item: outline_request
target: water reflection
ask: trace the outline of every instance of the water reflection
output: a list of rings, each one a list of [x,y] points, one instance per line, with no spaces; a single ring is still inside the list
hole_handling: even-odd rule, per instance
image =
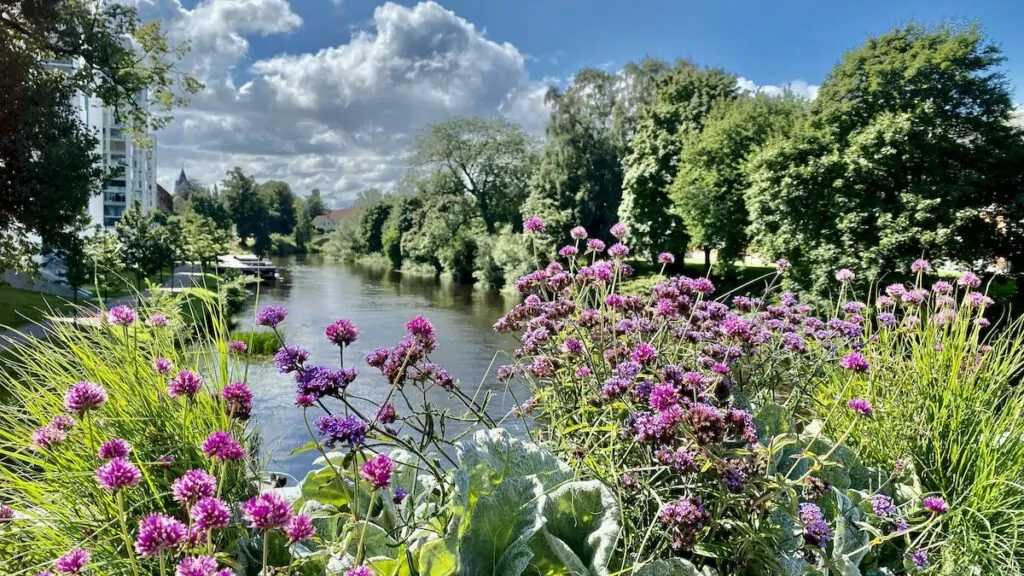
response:
[[[252,303],[239,317],[239,327],[249,326],[257,305],[280,304],[290,311],[284,326],[287,342],[310,350],[312,363],[337,365],[338,349],[323,338],[323,327],[336,319],[347,318],[355,322],[360,331],[359,340],[345,351],[346,365],[358,367],[360,375],[352,386],[353,393],[374,402],[382,402],[388,393],[388,383],[363,362],[363,356],[376,347],[393,345],[402,337],[406,320],[420,314],[428,316],[436,327],[439,345],[432,358],[462,383],[463,390],[491,391],[496,395],[488,411],[492,416],[503,416],[523,395],[521,389],[509,390],[495,379],[494,368],[504,361],[500,358],[491,365],[497,351],[512,349],[514,341],[495,333],[491,327],[494,321],[515,303],[503,295],[445,282],[330,262],[319,258],[276,260],[285,277],[274,285],[261,287],[258,304]],[[260,430],[269,470],[282,472],[301,478],[317,454],[311,453],[288,456],[289,451],[309,441],[299,408],[294,407],[294,384],[288,376],[278,374],[271,364],[266,363],[250,368],[249,380],[255,396],[253,417]],[[433,394],[428,401],[457,410],[461,405],[442,394]],[[311,420],[322,413],[318,410],[310,410]]]

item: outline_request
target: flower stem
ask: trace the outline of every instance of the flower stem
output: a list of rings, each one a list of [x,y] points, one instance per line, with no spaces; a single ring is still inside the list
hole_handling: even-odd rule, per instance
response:
[[[361,564],[364,550],[363,549],[365,534],[370,520],[370,516],[372,508],[375,503],[379,490],[374,490],[371,495],[368,510],[363,522],[363,527],[360,532],[360,536],[357,547],[357,552],[355,564],[357,567]]]
[[[118,491],[116,495],[119,522],[126,549],[126,554],[129,558],[134,576],[139,576],[139,571],[135,556],[132,552],[132,542],[127,527],[123,493],[122,491]]]

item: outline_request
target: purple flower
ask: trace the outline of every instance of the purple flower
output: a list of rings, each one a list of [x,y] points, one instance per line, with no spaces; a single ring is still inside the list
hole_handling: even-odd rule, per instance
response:
[[[877,494],[872,499],[872,509],[875,515],[882,517],[889,517],[894,516],[897,512],[896,507],[890,497],[881,494]]]
[[[567,245],[562,247],[559,251],[559,255],[565,258],[569,258],[574,257],[578,255],[578,250],[575,246]]]
[[[228,343],[228,348],[232,351],[239,353],[243,353],[247,351],[248,347],[246,343],[242,341],[238,340],[233,340]]]
[[[364,360],[372,367],[379,368],[383,366],[390,356],[390,350],[385,347],[379,347],[366,354]]]
[[[578,240],[582,240],[587,238],[588,234],[585,228],[581,226],[576,226],[570,230],[570,235],[573,239]]]
[[[393,424],[397,419],[397,414],[393,404],[387,401],[378,408],[375,414],[375,419],[384,424]]]
[[[957,284],[961,287],[968,288],[976,288],[980,286],[981,282],[980,278],[976,275],[970,272],[966,272],[957,280]]]
[[[659,263],[668,265],[675,263],[675,256],[668,252],[663,252],[658,255],[657,259]]]
[[[953,292],[953,286],[949,282],[943,281],[936,281],[932,286],[932,292],[939,294],[947,294]]]
[[[206,498],[213,497],[216,491],[216,478],[204,470],[200,469],[194,469],[186,472],[172,483],[171,489],[174,500],[181,505],[188,506]]]
[[[887,312],[882,313],[878,314],[877,318],[879,322],[884,326],[892,326],[896,324],[897,320],[896,316],[894,314]]]
[[[780,258],[775,262],[777,273],[783,273],[790,268],[791,264],[788,260],[784,258]]]
[[[826,547],[833,535],[831,529],[825,520],[824,515],[821,510],[817,505],[810,503],[804,503],[800,505],[799,514],[799,519],[804,527],[804,538],[807,543],[822,549]]]
[[[316,403],[317,399],[314,395],[310,394],[300,393],[296,395],[295,404],[296,406],[305,407],[311,407]]]
[[[537,233],[543,232],[545,228],[545,224],[543,220],[536,216],[529,216],[524,220],[523,225],[524,230]]]
[[[628,234],[628,229],[624,224],[620,223],[616,223],[611,227],[610,231],[612,235],[616,238],[620,239],[624,237]]]
[[[317,429],[327,445],[332,446],[338,443],[347,443],[351,448],[363,443],[367,430],[367,424],[354,415],[344,416],[325,415],[318,418],[315,422]]]
[[[870,367],[870,364],[864,356],[857,352],[853,352],[841,358],[840,363],[842,368],[855,372],[862,373],[868,371]]]
[[[244,517],[249,523],[251,527],[262,532],[267,532],[274,529],[284,528],[293,518],[291,506],[282,496],[275,492],[264,492],[242,504],[241,509]]]
[[[679,396],[675,388],[672,384],[663,384],[652,387],[648,401],[651,408],[659,412],[664,411],[675,405],[679,404],[680,400]]]
[[[119,305],[110,309],[107,314],[107,318],[110,323],[119,326],[126,327],[135,323],[137,319],[137,314],[131,307],[124,305]]]
[[[686,547],[690,547],[695,543],[697,534],[711,518],[703,506],[700,497],[682,499],[666,504],[659,512],[659,520],[670,529],[673,536],[673,542],[672,547],[677,550]]]
[[[937,515],[945,514],[949,509],[948,505],[943,498],[936,496],[928,496],[923,499],[922,506],[926,509]]]
[[[147,319],[146,324],[151,327],[158,328],[162,328],[168,326],[169,322],[168,318],[164,314],[158,313],[154,313]]]
[[[408,491],[404,488],[400,487],[396,487],[392,500],[394,504],[399,505],[403,502],[408,495]]]
[[[182,370],[168,383],[167,392],[170,397],[175,399],[183,397],[190,399],[194,398],[195,394],[201,389],[204,383],[202,378],[197,374],[189,370]]]
[[[197,557],[187,557],[181,560],[178,565],[175,572],[175,576],[215,576],[217,569],[217,563],[214,558],[207,556],[199,556]]]
[[[600,240],[595,238],[587,241],[587,250],[592,252],[599,253],[603,252],[606,246],[604,242]]]
[[[627,256],[629,253],[629,248],[623,244],[617,243],[608,248],[608,254],[614,258],[619,258]]]
[[[429,344],[429,348],[433,349],[435,341],[435,329],[431,322],[425,316],[416,316],[406,323],[406,330],[420,342]]]
[[[175,460],[173,456],[169,454],[165,454],[157,458],[156,465],[161,468],[169,468],[173,464]]]
[[[385,454],[379,454],[371,459],[366,461],[360,468],[360,476],[365,480],[371,484],[374,489],[380,489],[386,487],[390,482],[392,474],[394,470],[394,462],[390,457]]]
[[[229,461],[241,460],[245,454],[244,448],[232,435],[227,432],[221,431],[215,431],[209,435],[203,443],[201,447],[206,456],[214,460]]]
[[[154,513],[147,516],[140,521],[139,527],[136,537],[135,548],[139,555],[145,558],[154,558],[167,553],[174,553],[186,540],[188,531],[186,526],[181,522],[169,516],[159,513]]]
[[[855,278],[855,274],[849,269],[844,268],[839,270],[835,273],[835,277],[837,281],[844,283],[849,283]]]
[[[287,315],[287,311],[283,306],[271,305],[265,307],[257,313],[255,324],[262,326],[275,327],[279,324],[284,321]]]
[[[243,382],[237,382],[228,385],[221,391],[221,396],[225,403],[226,409],[230,415],[236,418],[244,420],[249,418],[252,407],[253,394],[249,387]]]
[[[285,532],[291,545],[313,537],[315,533],[315,529],[311,520],[308,516],[299,514],[293,517],[285,528]]]
[[[931,269],[930,263],[926,260],[922,259],[916,259],[911,265],[911,271],[916,274],[917,273],[929,272]]]
[[[204,497],[196,502],[190,509],[189,514],[196,529],[204,533],[214,529],[221,529],[227,526],[231,519],[231,513],[227,504],[221,500],[213,497]]]
[[[70,416],[61,414],[61,415],[54,416],[49,425],[61,431],[67,431],[72,429],[77,424],[74,418]]]
[[[355,342],[358,336],[359,332],[354,323],[346,319],[342,319],[334,322],[326,327],[324,333],[327,340],[339,346],[348,346]]]
[[[48,449],[60,445],[68,438],[65,431],[51,424],[37,429],[33,432],[32,441],[35,445],[41,449]]]
[[[632,360],[638,364],[647,364],[653,361],[657,356],[657,350],[649,344],[642,342],[638,342],[631,354]]]
[[[109,492],[117,492],[124,488],[137,486],[141,480],[141,472],[136,466],[124,458],[115,458],[101,466],[95,471],[95,475],[97,482],[101,488]]]
[[[0,503],[0,523],[5,522],[14,518],[14,510],[8,506]]]
[[[157,373],[161,375],[165,374],[169,372],[173,369],[173,365],[171,361],[163,357],[155,359],[153,365],[154,369]]]
[[[281,373],[289,373],[301,369],[303,365],[309,358],[309,351],[295,346],[282,346],[276,353],[273,361],[275,365]]]
[[[62,574],[71,575],[76,575],[81,573],[90,559],[90,552],[77,548],[71,550],[56,560],[54,564],[55,569]]]
[[[712,294],[715,290],[715,285],[707,278],[697,278],[691,280],[689,283],[691,289],[695,292],[703,294]]]
[[[871,403],[869,400],[862,398],[853,398],[848,403],[848,408],[851,410],[864,417],[871,417],[873,414],[873,408]]]
[[[923,549],[918,549],[911,554],[911,559],[917,569],[924,569],[930,566],[930,563],[927,551]]]
[[[376,576],[375,572],[370,568],[364,565],[353,569],[348,570],[345,574],[345,576]]]
[[[71,386],[65,393],[64,405],[67,411],[80,415],[80,416],[89,410],[93,410],[98,408],[107,401],[107,395],[104,389],[98,385],[90,382],[82,381]]]

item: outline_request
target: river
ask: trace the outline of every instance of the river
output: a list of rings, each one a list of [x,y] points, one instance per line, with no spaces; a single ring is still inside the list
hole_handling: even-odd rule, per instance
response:
[[[438,348],[430,357],[459,381],[465,391],[490,391],[495,395],[488,410],[492,417],[504,416],[523,397],[523,389],[509,390],[495,379],[496,366],[507,362],[507,353],[494,360],[496,352],[512,350],[515,340],[494,332],[491,326],[515,301],[500,294],[449,283],[327,261],[313,256],[275,259],[283,278],[274,284],[261,286],[258,296],[236,319],[240,330],[250,328],[256,308],[275,303],[288,309],[288,318],[282,325],[287,343],[310,350],[310,363],[338,366],[338,348],[324,339],[323,328],[341,317],[353,321],[359,329],[359,339],[345,351],[346,365],[358,367],[359,375],[350,388],[354,394],[379,402],[389,393],[387,381],[363,361],[364,354],[378,347],[395,345],[404,333],[404,322],[417,315],[426,315],[437,330]],[[260,431],[266,470],[290,475],[289,485],[304,475],[318,454],[310,451],[292,456],[288,453],[310,441],[299,409],[294,406],[295,386],[289,375],[280,375],[269,361],[251,366],[248,380],[254,394],[253,421]],[[441,393],[431,396],[430,401],[457,410],[463,406]],[[323,411],[311,409],[311,421]]]

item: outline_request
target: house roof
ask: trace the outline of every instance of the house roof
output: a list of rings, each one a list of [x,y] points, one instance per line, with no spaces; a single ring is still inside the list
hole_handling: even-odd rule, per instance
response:
[[[352,213],[352,208],[345,208],[338,210],[331,210],[324,214],[326,217],[336,223],[342,219],[348,216]]]

